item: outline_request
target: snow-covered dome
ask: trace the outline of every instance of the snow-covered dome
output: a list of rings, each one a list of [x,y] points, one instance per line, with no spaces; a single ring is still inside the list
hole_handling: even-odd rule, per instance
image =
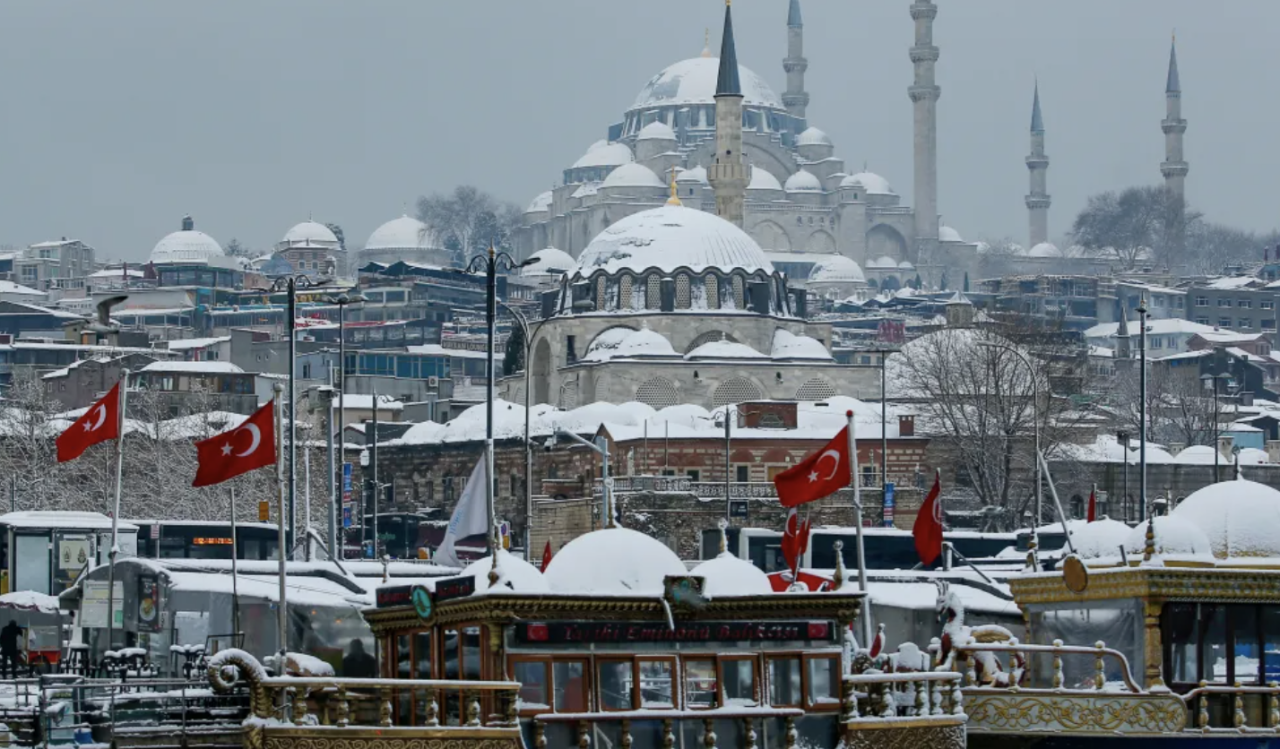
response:
[[[884,269],[895,269],[899,267],[898,261],[890,256],[886,255],[875,259],[868,260],[866,264],[867,268]]]
[[[768,595],[774,591],[767,575],[756,566],[726,551],[721,553],[715,558],[702,562],[690,571],[689,575],[704,578],[703,594],[711,598],[724,597]]]
[[[531,262],[521,268],[521,275],[525,276],[546,275],[558,275],[572,270],[576,265],[576,261],[568,253],[553,247],[549,247],[532,254],[529,259]]]
[[[1128,525],[1122,522],[1104,517],[1094,522],[1085,524],[1072,530],[1072,541],[1078,555],[1083,559],[1111,558],[1120,556],[1119,549],[1127,540],[1132,530]]]
[[[787,330],[780,328],[775,331],[771,351],[771,356],[776,359],[798,359],[830,361],[834,358],[822,342],[812,337],[794,334]]]
[[[911,262],[907,260],[902,260],[898,265],[898,269],[909,270],[914,270],[914,266]]]
[[[662,189],[667,187],[650,168],[634,162],[621,165],[612,170],[601,185],[601,189],[618,188],[655,188]]]
[[[763,359],[768,357],[746,344],[723,340],[706,342],[685,354],[686,360],[703,359]]]
[[[295,225],[285,234],[280,243],[281,247],[319,247],[330,248],[339,246],[336,235],[326,226],[317,222],[308,220]]]
[[[748,272],[763,271],[771,274],[775,270],[757,243],[736,225],[710,213],[681,206],[666,205],[624,217],[597,235],[579,255],[577,268],[584,276],[600,268],[611,274],[626,269],[641,271],[651,268],[670,271],[683,266],[697,272],[711,267],[726,270],[740,269]]]
[[[856,188],[861,189],[868,194],[896,195],[889,183],[885,178],[877,174],[864,171],[844,178],[841,183],[841,188]]]
[[[534,213],[543,211],[548,209],[552,203],[553,199],[553,192],[549,190],[541,193],[533,199],[524,213]]]
[[[807,280],[812,283],[865,283],[865,277],[862,270],[854,260],[843,255],[833,254],[818,261],[811,269]]]
[[[1180,517],[1175,514],[1167,516],[1158,516],[1153,519],[1154,547],[1157,556],[1198,557],[1210,562],[1213,556],[1209,539],[1203,531],[1194,524]],[[1132,562],[1141,560],[1145,552],[1147,523],[1140,523],[1131,530],[1125,542],[1125,549]]]
[[[1033,246],[1027,253],[1027,257],[1042,258],[1058,258],[1062,257],[1061,251],[1053,244],[1049,242],[1042,242]]]
[[[657,540],[633,530],[622,528],[608,528],[587,533],[568,543],[552,559],[545,572],[545,578],[551,592],[596,595],[661,595],[665,576],[686,576],[687,568],[672,550]]]
[[[821,192],[823,188],[820,181],[817,176],[806,170],[800,169],[789,177],[786,181],[784,187],[787,192]]]
[[[1175,462],[1179,464],[1192,465],[1213,465],[1215,462],[1215,450],[1212,446],[1204,445],[1192,445],[1179,452],[1175,458]],[[1227,465],[1229,461],[1219,458],[1220,463]]]
[[[473,562],[463,570],[461,577],[475,576],[476,593],[498,592],[535,593],[548,593],[548,584],[542,573],[530,563],[503,550],[498,550],[498,567],[499,577],[497,583],[490,587],[488,576],[492,568],[492,556],[486,556]]]
[[[675,105],[688,105],[692,104],[713,105],[718,76],[719,62],[718,57],[697,57],[678,62],[666,68],[650,79],[640,92],[629,111]],[[778,97],[762,78],[745,67],[739,65],[739,77],[744,106],[759,106],[776,109],[783,109]]]
[[[1174,509],[1170,516],[1184,521],[1200,529],[1208,538],[1213,555],[1221,559],[1233,557],[1280,557],[1280,492],[1260,483],[1239,479],[1209,485],[1191,494]]]
[[[1240,465],[1262,465],[1270,463],[1270,457],[1266,451],[1258,448],[1243,448],[1238,455],[1238,461]]]
[[[609,143],[605,141],[598,141],[590,147],[586,153],[575,162],[571,168],[618,166],[633,162],[634,157],[629,147],[622,143]]]
[[[949,226],[940,226],[938,238],[940,242],[964,242],[963,238],[957,230]]]
[[[817,145],[828,146],[834,145],[828,135],[823,131],[815,127],[811,126],[798,135],[796,142],[797,146]]]
[[[431,247],[431,234],[426,224],[415,218],[404,215],[383,224],[371,234],[365,245],[365,250],[386,249],[421,249]]]
[[[676,140],[676,135],[673,129],[668,125],[661,121],[655,120],[641,129],[637,136],[637,140],[649,140],[653,139],[668,140]]]
[[[784,189],[782,185],[773,174],[766,169],[752,165],[751,170],[751,178],[747,190],[773,190],[781,192]]]
[[[661,334],[650,329],[645,325],[642,329],[634,332],[625,337],[618,346],[615,352],[615,356],[620,357],[654,356],[677,356],[677,353],[669,340]]]
[[[151,263],[200,262],[207,262],[212,258],[224,257],[224,253],[217,241],[207,234],[194,229],[194,225],[189,216],[183,218],[182,230],[173,232],[162,238],[155,246],[151,252],[149,259]]]
[[[676,183],[699,183],[704,185],[709,184],[706,168],[699,165],[692,168],[684,170],[677,175]]]

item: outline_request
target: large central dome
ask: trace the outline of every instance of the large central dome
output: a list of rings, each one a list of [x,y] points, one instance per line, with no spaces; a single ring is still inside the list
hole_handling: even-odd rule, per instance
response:
[[[655,268],[668,273],[682,267],[696,272],[711,268],[726,270],[740,269],[749,273],[762,270],[772,275],[773,266],[755,241],[737,226],[711,213],[680,206],[667,205],[631,215],[608,227],[595,237],[579,256],[577,272],[586,277],[600,268],[611,274],[626,269],[641,271]]]
[[[640,92],[631,108],[633,110],[665,105],[713,104],[718,74],[719,59],[714,57],[696,57],[678,62],[666,68],[651,79]],[[763,79],[752,71],[740,65],[739,76],[745,105],[782,109],[780,101],[775,93]]]

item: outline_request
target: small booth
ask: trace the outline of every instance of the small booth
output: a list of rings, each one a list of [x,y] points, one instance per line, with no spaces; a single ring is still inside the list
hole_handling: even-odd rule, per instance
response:
[[[379,587],[376,607],[364,613],[378,640],[381,673],[384,678],[461,680],[462,690],[429,695],[410,689],[398,691],[392,705],[397,726],[432,726],[443,716],[459,715],[466,684],[514,681],[521,685],[515,711],[528,746],[593,746],[700,746],[712,732],[724,746],[747,746],[748,733],[763,746],[783,746],[782,737],[796,730],[800,746],[836,746],[841,730],[841,679],[848,670],[849,625],[857,615],[862,593],[843,585],[834,592],[775,594],[765,572],[725,552],[691,570],[663,543],[633,530],[610,528],[583,535],[563,547],[544,572],[503,551],[470,564],[460,576],[413,586]],[[483,703],[481,715],[504,708]]]
[[[0,664],[0,676],[11,676],[10,667],[17,666],[20,673],[37,672],[54,668],[59,664],[64,638],[64,625],[67,621],[59,607],[56,597],[28,591],[0,594],[0,628],[16,627],[21,631],[18,640],[22,661],[18,664]]]
[[[29,511],[0,514],[0,594],[15,591],[32,591],[48,595],[58,595],[72,585],[86,568],[107,562],[111,546],[112,520],[106,515],[88,512],[46,511]],[[121,556],[136,554],[137,527],[122,520],[119,524]]]

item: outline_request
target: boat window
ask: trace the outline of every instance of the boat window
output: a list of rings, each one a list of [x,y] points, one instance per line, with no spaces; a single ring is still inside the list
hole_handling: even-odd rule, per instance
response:
[[[739,658],[723,660],[721,664],[721,678],[723,686],[725,706],[754,706],[758,704],[755,692],[755,659]]]
[[[768,681],[770,704],[774,706],[799,706],[801,701],[802,682],[801,669],[801,662],[798,656],[770,658],[768,662]]]
[[[482,679],[481,668],[481,627],[466,627],[463,632],[462,646],[463,650],[463,670],[462,679],[477,680]]]
[[[433,679],[432,660],[432,644],[431,635],[429,631],[415,633],[415,649],[416,673],[415,679]]]
[[[1262,609],[1262,630],[1264,637],[1263,669],[1266,683],[1280,682],[1280,606],[1269,606]]]
[[[718,699],[718,688],[716,662],[712,659],[685,659],[685,706],[691,708],[704,707],[716,707]]]
[[[458,630],[448,629],[444,631],[443,650],[443,678],[451,680],[459,679],[459,661],[460,642]]]
[[[808,706],[835,705],[839,704],[840,663],[839,658],[832,656],[819,656],[806,658],[808,690]]]
[[[1225,612],[1224,608],[1217,606],[1203,606],[1201,617],[1201,658],[1204,665],[1201,678],[1211,683],[1226,683],[1228,679],[1228,669]]]
[[[1233,683],[1250,684],[1258,684],[1260,677],[1260,634],[1258,627],[1259,608],[1252,606],[1231,606],[1229,609],[1233,639],[1232,645],[1234,670],[1231,678]]]
[[[599,697],[601,708],[608,710],[628,710],[633,708],[632,687],[633,676],[631,662],[618,660],[599,660],[597,665]]]
[[[585,712],[588,708],[587,704],[585,676],[586,670],[584,661],[556,661],[553,665],[553,677],[554,701],[553,707],[556,712]]]
[[[411,645],[411,637],[407,634],[403,634],[396,637],[396,679],[409,679],[413,677],[412,671],[413,663]],[[397,708],[400,719],[407,722],[412,713],[412,690],[398,690]]]
[[[1164,614],[1167,637],[1170,643],[1170,680],[1175,683],[1195,684],[1199,679],[1196,635],[1197,605],[1188,603],[1169,604]]]
[[[548,663],[541,661],[518,661],[513,664],[513,679],[521,684],[519,696],[523,709],[542,710],[549,710],[548,693]]]
[[[655,659],[649,660],[643,659],[638,662],[640,689],[640,708],[671,708],[675,707],[673,691],[673,662],[668,659]]]

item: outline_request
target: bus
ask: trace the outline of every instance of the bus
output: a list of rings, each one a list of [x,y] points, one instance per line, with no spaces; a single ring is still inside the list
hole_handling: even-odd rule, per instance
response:
[[[863,528],[867,570],[911,569],[920,563],[910,531],[886,528]],[[779,571],[787,568],[781,549],[782,532],[758,528],[731,528],[725,531],[730,551],[768,573]],[[835,541],[843,541],[842,554],[846,568],[857,569],[856,528],[814,528],[811,534],[809,546],[801,562],[803,568],[831,569],[836,566]],[[955,550],[972,561],[995,557],[1018,542],[1014,533],[983,533],[968,531],[955,531],[945,533],[945,540],[951,543]],[[709,560],[719,552],[719,528],[703,530],[702,557]],[[941,566],[941,559],[932,566]]]
[[[137,555],[145,558],[162,559],[221,559],[228,560],[232,558],[233,542],[230,522],[155,520],[129,520],[137,529]],[[235,543],[236,558],[240,560],[268,560],[276,558],[279,538],[279,528],[273,524],[257,522],[236,522]]]

